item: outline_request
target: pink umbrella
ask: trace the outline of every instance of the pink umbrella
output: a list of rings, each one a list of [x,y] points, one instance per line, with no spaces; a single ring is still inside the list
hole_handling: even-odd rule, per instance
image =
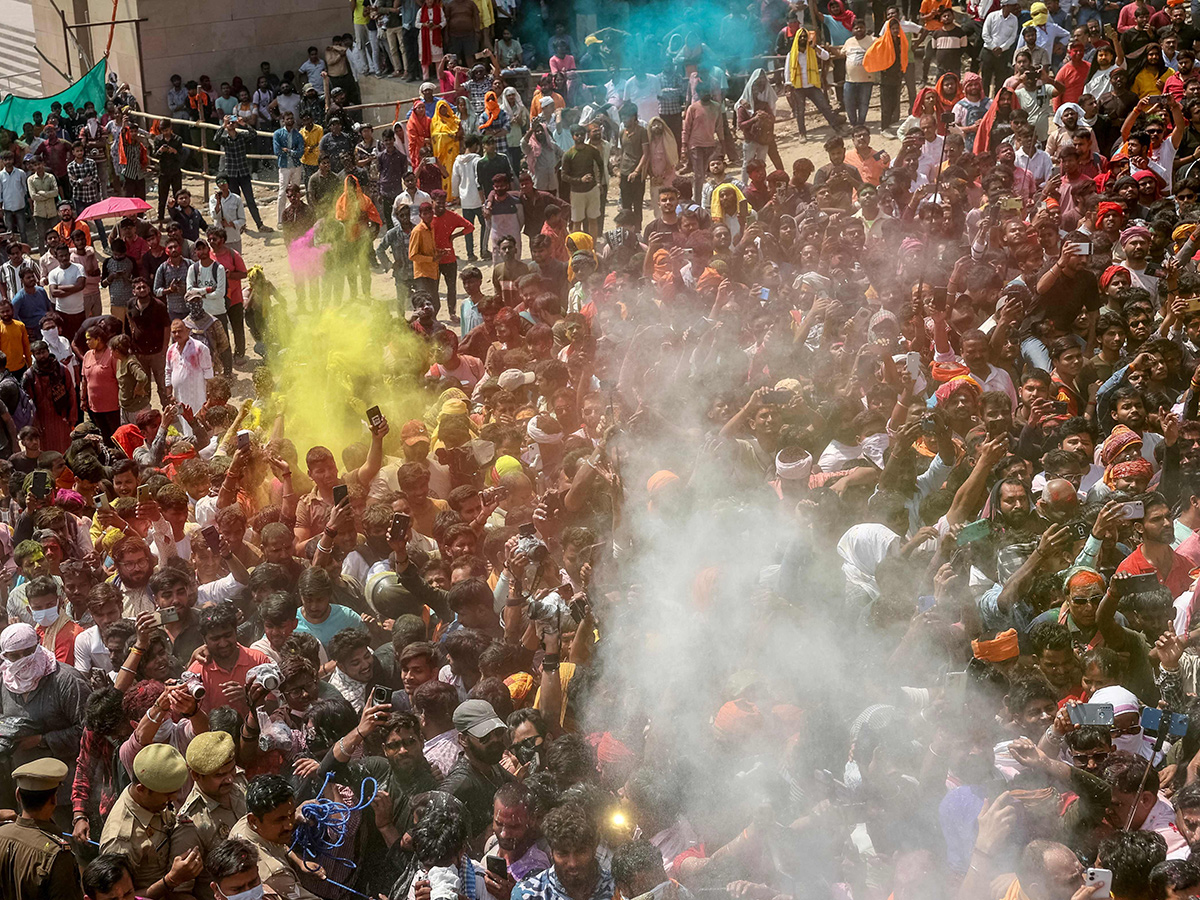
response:
[[[152,207],[145,201],[135,197],[111,197],[88,206],[78,215],[78,219],[85,220],[112,218],[119,218],[150,210]]]

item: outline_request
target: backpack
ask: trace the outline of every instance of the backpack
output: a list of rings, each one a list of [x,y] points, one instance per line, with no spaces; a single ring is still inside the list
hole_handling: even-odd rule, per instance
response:
[[[36,407],[32,399],[23,389],[17,379],[6,375],[0,380],[0,384],[10,380],[17,395],[16,404],[10,408],[10,413],[17,431],[24,427],[33,424],[36,412]],[[4,400],[6,407],[10,406],[7,396]]]

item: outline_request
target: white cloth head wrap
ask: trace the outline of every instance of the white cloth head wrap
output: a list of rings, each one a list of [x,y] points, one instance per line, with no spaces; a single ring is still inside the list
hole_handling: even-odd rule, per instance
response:
[[[56,663],[54,655],[40,645],[37,633],[33,627],[25,623],[17,623],[7,627],[0,634],[0,652],[5,654],[34,648],[34,652],[14,661],[5,658],[0,664],[0,678],[8,689],[14,693],[23,694],[33,690],[42,679],[54,670]]]

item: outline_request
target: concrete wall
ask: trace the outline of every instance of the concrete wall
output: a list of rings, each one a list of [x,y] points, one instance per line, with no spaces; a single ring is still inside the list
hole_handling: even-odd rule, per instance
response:
[[[197,2],[173,0],[136,0],[142,13],[149,21],[142,23],[142,56],[145,78],[145,109],[165,113],[170,74],[179,73],[187,80],[207,73],[216,85],[238,74],[253,89],[261,61],[269,61],[277,74],[296,69],[307,57],[306,48],[313,44],[323,49],[334,34],[353,31],[350,7],[344,0],[208,0]]]
[[[253,87],[262,60],[270,61],[275,73],[297,68],[307,57],[306,48],[314,44],[323,49],[334,34],[353,31],[351,11],[345,0],[180,0],[118,0],[117,19],[146,18],[141,24],[140,64],[134,24],[116,25],[109,66],[143,98],[146,110],[165,113],[170,74],[179,73],[187,80],[208,73],[216,85],[237,75]],[[34,22],[39,47],[62,71],[66,70],[61,21],[49,0],[33,0]],[[58,0],[69,21],[109,22],[112,10],[112,0]],[[64,88],[64,79],[42,62],[42,76],[47,94]],[[103,53],[108,28],[95,28],[91,39],[97,56]],[[72,51],[72,74],[78,77],[81,67]]]

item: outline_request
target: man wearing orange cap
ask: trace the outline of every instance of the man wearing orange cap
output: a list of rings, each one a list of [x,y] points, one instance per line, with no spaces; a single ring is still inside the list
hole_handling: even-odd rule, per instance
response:
[[[1068,600],[1058,609],[1050,609],[1038,616],[1032,624],[1031,629],[1042,622],[1059,622],[1067,627],[1077,653],[1105,646],[1117,652],[1129,654],[1122,685],[1135,693],[1146,704],[1157,704],[1159,696],[1149,658],[1149,646],[1143,635],[1116,622],[1117,591],[1111,586],[1106,590],[1104,577],[1098,571],[1082,566],[1070,568],[1064,580],[1064,588]],[[1119,583],[1120,576],[1113,583]]]

